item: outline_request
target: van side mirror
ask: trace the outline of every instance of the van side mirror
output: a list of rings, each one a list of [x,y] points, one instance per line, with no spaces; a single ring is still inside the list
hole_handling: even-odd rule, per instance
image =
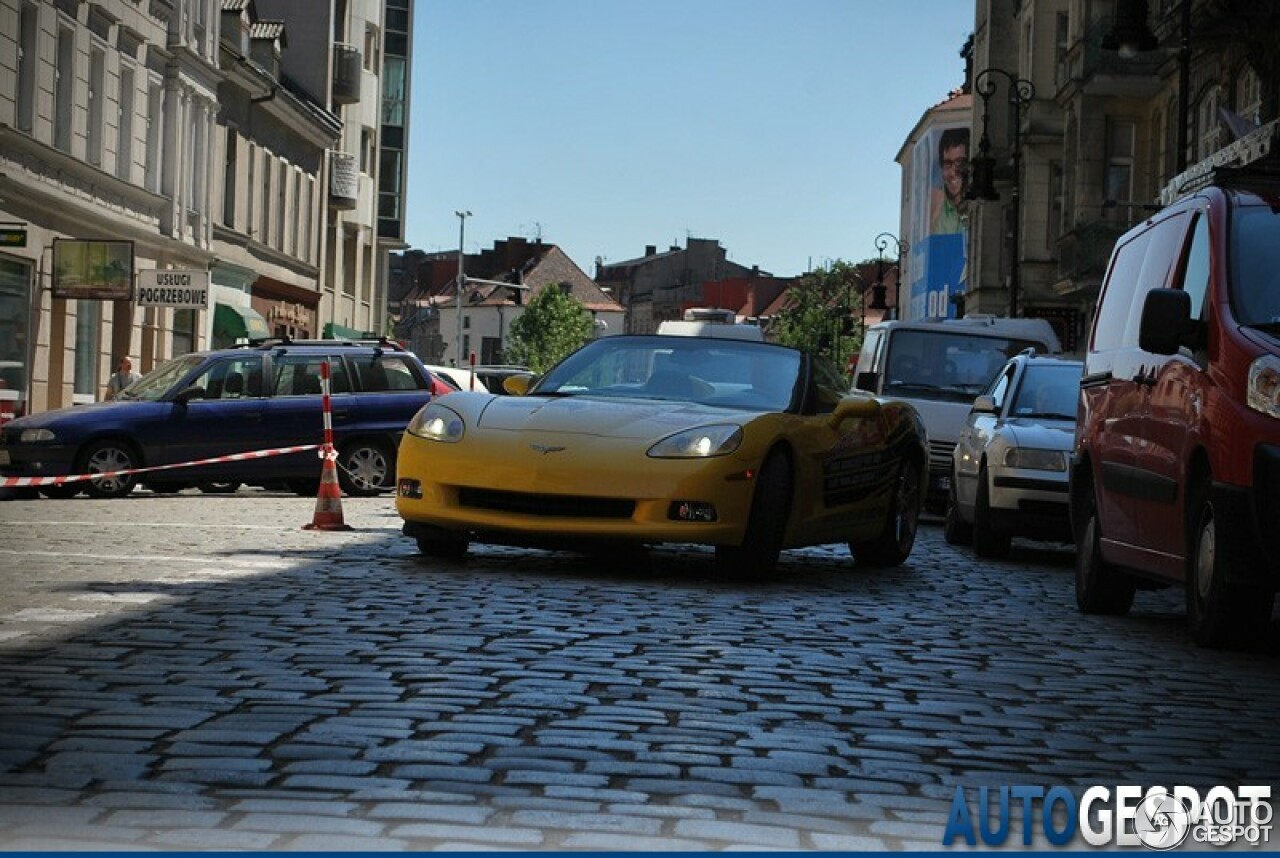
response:
[[[974,413],[990,414],[994,414],[998,411],[994,399],[991,395],[978,395],[974,400],[970,411]]]
[[[879,380],[879,374],[873,371],[864,371],[856,374],[854,385],[855,389],[873,392],[877,392],[877,388]]]
[[[1154,288],[1147,293],[1143,305],[1139,330],[1139,346],[1142,350],[1156,354],[1169,355],[1176,354],[1181,346],[1190,344],[1189,340],[1194,328],[1191,317],[1191,298],[1184,290],[1164,288]]]

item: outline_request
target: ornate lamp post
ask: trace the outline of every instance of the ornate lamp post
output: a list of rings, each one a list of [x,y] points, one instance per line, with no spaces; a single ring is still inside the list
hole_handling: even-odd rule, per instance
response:
[[[873,294],[871,309],[880,310],[888,309],[885,301],[887,287],[883,284],[887,269],[896,268],[894,318],[901,319],[903,315],[900,302],[902,271],[902,259],[908,249],[908,244],[891,233],[883,232],[875,237],[875,246],[877,250],[877,278],[872,288]],[[886,265],[885,250],[892,246],[896,254],[892,265]]]
[[[1158,48],[1158,39],[1149,27],[1149,0],[1118,0],[1112,29],[1103,39],[1100,46],[1105,50],[1115,50],[1122,59],[1131,59],[1144,52]],[[1190,117],[1191,0],[1182,0],[1179,7],[1178,88],[1178,107],[1175,175],[1185,170],[1187,165],[1187,135]]]
[[[989,68],[976,75],[974,90],[983,101],[982,129],[977,156],[971,159],[971,181],[966,194],[967,199],[992,201],[1001,199],[994,185],[995,159],[990,153],[991,147],[988,131],[989,121],[989,100],[999,86],[996,77],[1002,77],[1006,83],[1011,114],[1011,133],[1010,155],[1013,172],[1010,198],[1012,225],[1007,234],[1010,247],[1009,315],[1016,318],[1020,281],[1020,218],[1021,152],[1021,124],[1022,112],[1033,100],[1035,93],[1033,84],[999,68]]]
[[[460,218],[460,235],[459,242],[456,310],[457,314],[456,329],[457,338],[455,345],[456,365],[461,368],[466,365],[466,355],[462,355],[463,329],[463,293],[466,281],[464,270],[465,259],[464,248],[465,224],[466,218],[473,214],[468,210],[459,210],[454,213]]]

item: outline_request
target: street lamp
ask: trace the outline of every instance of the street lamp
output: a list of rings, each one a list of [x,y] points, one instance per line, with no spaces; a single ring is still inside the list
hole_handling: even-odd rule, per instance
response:
[[[1158,46],[1158,39],[1150,29],[1147,0],[1118,0],[1112,29],[1102,41],[1100,46],[1105,50],[1115,50],[1122,59],[1132,59],[1142,52],[1153,50]],[[1190,93],[1191,25],[1191,0],[1182,0],[1179,10],[1180,24],[1178,56],[1178,108],[1175,176],[1186,169],[1187,155],[1187,137],[1190,114],[1189,98]]]
[[[473,214],[468,210],[459,210],[454,213],[460,218],[460,232],[458,256],[458,265],[456,307],[457,317],[456,325],[457,329],[457,337],[455,347],[456,365],[462,368],[465,364],[465,357],[462,353],[463,331],[463,293],[466,281],[464,270],[465,258],[464,249],[465,219]]]
[[[908,249],[907,243],[891,233],[883,232],[876,237],[874,244],[877,250],[877,277],[873,290],[871,309],[880,310],[887,310],[886,298],[887,289],[884,282],[887,267],[896,268],[894,316],[897,320],[902,318],[902,311],[900,302],[902,271],[902,259]],[[893,266],[886,266],[884,255],[886,248],[894,247],[896,255]]]
[[[998,201],[1000,197],[994,185],[995,159],[990,155],[989,122],[989,101],[999,85],[993,76],[1004,77],[1007,86],[1009,104],[1012,112],[1010,153],[1013,170],[1012,189],[1010,197],[1012,225],[1007,234],[1010,244],[1009,317],[1016,317],[1018,296],[1020,285],[1020,247],[1021,125],[1022,112],[1034,99],[1035,89],[1031,81],[1019,78],[999,68],[989,68],[976,75],[974,89],[982,100],[983,109],[982,128],[977,157],[971,159],[972,178],[965,195],[968,200]]]

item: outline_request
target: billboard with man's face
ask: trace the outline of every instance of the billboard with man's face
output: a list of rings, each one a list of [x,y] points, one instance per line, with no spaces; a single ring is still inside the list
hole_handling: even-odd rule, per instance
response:
[[[910,309],[904,316],[910,318],[955,316],[955,295],[963,294],[966,269],[965,260],[969,201],[965,199],[969,173],[970,128],[966,125],[934,126],[925,132],[913,147],[910,165],[912,210],[909,214],[911,256]]]

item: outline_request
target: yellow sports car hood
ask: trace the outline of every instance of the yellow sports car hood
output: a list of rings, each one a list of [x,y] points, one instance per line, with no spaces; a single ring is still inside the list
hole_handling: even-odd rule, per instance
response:
[[[586,396],[578,397],[500,396],[494,398],[482,411],[479,422],[481,428],[494,431],[525,431],[588,435],[605,435],[610,437],[640,439],[660,437],[683,429],[716,423],[745,423],[761,415],[756,412],[731,410],[666,400],[614,400]]]

